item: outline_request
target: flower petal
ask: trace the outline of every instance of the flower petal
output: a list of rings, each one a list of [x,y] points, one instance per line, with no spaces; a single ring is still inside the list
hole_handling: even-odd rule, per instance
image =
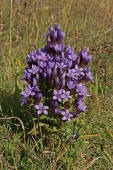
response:
[[[39,108],[39,105],[35,105],[35,107],[38,111]]]
[[[61,102],[62,101],[61,98],[58,98],[58,101]]]
[[[54,94],[57,95],[57,91],[55,90],[54,89]]]
[[[49,109],[49,107],[48,106],[44,106],[44,109]]]
[[[43,107],[43,103],[41,101],[39,105],[41,107]]]
[[[43,110],[43,113],[47,115],[48,113],[48,111],[47,110]]]
[[[72,119],[68,118],[68,121],[71,122],[71,120]]]
[[[40,110],[39,109],[37,113],[38,115],[43,113],[42,112],[41,110]]]
[[[52,97],[54,98],[52,99],[57,100],[57,97],[55,96]]]
[[[67,118],[65,116],[61,119],[63,120],[67,120]]]
[[[65,115],[65,112],[63,111],[60,113],[63,115]]]

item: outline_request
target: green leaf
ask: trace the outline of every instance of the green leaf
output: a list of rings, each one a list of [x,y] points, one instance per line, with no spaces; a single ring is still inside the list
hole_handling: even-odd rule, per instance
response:
[[[14,142],[18,141],[21,137],[23,134],[23,132],[21,132],[19,133],[14,136],[13,137]]]
[[[48,116],[46,115],[42,115],[40,118],[40,120],[47,119],[48,119]]]
[[[53,127],[53,132],[58,132],[58,129],[55,127]]]
[[[50,125],[40,122],[39,125],[40,127],[44,127],[48,128],[49,126]]]

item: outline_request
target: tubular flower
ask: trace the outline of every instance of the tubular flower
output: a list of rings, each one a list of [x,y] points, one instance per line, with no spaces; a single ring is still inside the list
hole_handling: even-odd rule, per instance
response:
[[[39,115],[44,113],[49,115],[48,108],[51,112],[52,108],[55,115],[63,116],[62,120],[66,120],[70,121],[74,116],[74,115],[78,116],[80,112],[86,112],[86,107],[83,101],[88,96],[87,89],[85,83],[90,80],[91,81],[93,80],[93,76],[91,72],[91,67],[84,67],[92,60],[92,56],[88,53],[89,49],[85,50],[81,50],[79,54],[74,53],[74,49],[69,46],[64,46],[63,41],[65,34],[60,28],[59,23],[55,28],[50,25],[49,33],[46,34],[46,44],[44,48],[36,50],[31,51],[27,56],[26,60],[27,66],[24,71],[24,74],[21,80],[26,81],[27,85],[22,93],[21,104],[28,103],[28,104],[32,103],[37,111],[38,116]],[[71,113],[68,108],[73,105]],[[71,103],[74,98],[75,100],[75,104]],[[46,102],[49,106],[44,106]]]

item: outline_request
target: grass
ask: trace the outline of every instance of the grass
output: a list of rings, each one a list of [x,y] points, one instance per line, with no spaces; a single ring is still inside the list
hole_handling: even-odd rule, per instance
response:
[[[53,169],[53,162],[58,158],[61,151],[75,129],[80,136],[76,142],[76,140],[69,144],[64,153],[57,162],[56,169],[72,170],[99,169],[113,169],[113,102],[113,17],[112,0],[105,0],[101,1],[95,0],[73,0],[69,1],[65,0],[59,1],[54,0],[50,1],[46,0],[42,1],[30,0],[18,0],[18,2],[5,0],[5,1],[0,0],[1,11],[0,14],[0,74],[0,118],[13,117],[17,117],[12,119],[7,120],[0,119],[0,169],[6,170],[21,169],[32,169],[49,170]],[[64,43],[72,45],[77,53],[82,48],[89,47],[94,59],[91,64],[95,79],[95,84],[88,84],[88,89],[91,96],[86,102],[87,102],[88,111],[84,114],[82,114],[72,122],[63,124],[62,129],[58,130],[54,128],[51,133],[51,127],[43,123],[40,124],[40,131],[38,131],[37,124],[37,118],[33,116],[32,111],[27,106],[21,107],[19,102],[20,93],[24,86],[19,82],[24,68],[26,64],[26,56],[28,52],[34,48],[41,48],[45,42],[44,35],[47,31],[50,25],[55,25],[60,22],[62,28],[66,33],[66,37]],[[25,127],[26,135],[26,151],[24,144],[24,129]],[[21,126],[21,120],[24,127]]]

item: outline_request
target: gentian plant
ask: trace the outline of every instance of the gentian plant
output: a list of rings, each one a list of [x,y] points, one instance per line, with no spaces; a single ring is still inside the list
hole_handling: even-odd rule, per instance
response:
[[[50,115],[54,115],[52,116],[58,115],[56,116],[64,121],[68,121],[70,122],[72,118],[78,116],[82,112],[86,112],[86,106],[84,100],[88,95],[87,89],[85,83],[90,80],[91,81],[93,80],[93,76],[91,72],[91,67],[86,67],[88,63],[92,60],[92,56],[88,53],[89,49],[85,50],[81,50],[79,54],[75,54],[74,49],[69,46],[65,46],[62,44],[65,34],[60,28],[60,25],[57,25],[56,28],[50,27],[49,31],[46,35],[46,41],[47,43],[44,48],[37,50],[31,51],[28,55],[26,60],[28,65],[24,71],[24,75],[22,79],[26,81],[27,85],[25,89],[21,94],[22,95],[21,100],[22,105],[25,103],[32,104],[35,109],[37,110],[37,114],[40,115],[44,114],[49,116]]]

